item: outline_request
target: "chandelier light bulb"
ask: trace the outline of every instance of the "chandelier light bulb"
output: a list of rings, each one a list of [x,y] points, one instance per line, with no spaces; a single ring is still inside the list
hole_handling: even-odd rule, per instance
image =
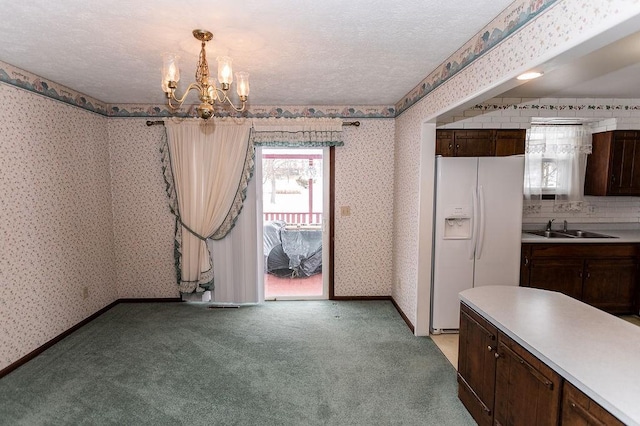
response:
[[[178,62],[180,57],[174,54],[168,53],[163,55],[163,68],[164,80],[169,81],[173,81],[177,82],[180,78],[180,74]]]
[[[249,94],[250,87],[249,86],[249,73],[245,72],[237,72],[236,75],[237,92],[241,99],[246,98]]]
[[[232,67],[232,59],[226,56],[222,56],[217,58],[218,66],[218,78],[219,82],[223,85],[227,84],[227,86],[231,84],[233,80]]]

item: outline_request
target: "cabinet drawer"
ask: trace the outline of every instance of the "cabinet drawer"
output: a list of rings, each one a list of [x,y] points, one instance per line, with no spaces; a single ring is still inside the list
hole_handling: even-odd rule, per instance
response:
[[[573,426],[607,425],[614,426],[621,426],[624,424],[600,406],[571,384],[565,381],[563,387],[562,410],[562,425]]]
[[[560,243],[558,244],[531,244],[530,255],[531,259],[546,257],[590,257],[603,258],[626,257],[640,256],[640,245],[634,244],[617,244],[595,243],[578,243],[574,244]]]

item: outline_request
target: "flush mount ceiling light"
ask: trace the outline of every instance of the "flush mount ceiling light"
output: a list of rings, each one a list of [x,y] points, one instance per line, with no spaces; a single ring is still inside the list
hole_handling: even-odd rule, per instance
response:
[[[517,77],[518,80],[529,80],[537,78],[543,75],[543,73],[541,72],[535,71],[531,71],[522,74],[518,76]]]
[[[168,106],[174,110],[180,107],[191,90],[197,90],[201,102],[197,109],[198,117],[208,119],[214,115],[214,105],[217,101],[222,104],[226,102],[235,110],[239,112],[244,111],[249,92],[249,74],[245,72],[236,72],[237,93],[241,102],[241,106],[237,107],[233,104],[227,94],[233,80],[232,65],[232,59],[226,56],[218,57],[218,79],[220,87],[216,86],[215,79],[210,77],[205,48],[207,42],[213,38],[213,34],[205,30],[196,29],[192,32],[194,37],[201,41],[201,49],[195,75],[196,82],[189,85],[182,97],[177,97],[175,93],[180,76],[180,72],[178,63],[179,57],[173,54],[163,54],[163,68],[162,89],[166,94]]]

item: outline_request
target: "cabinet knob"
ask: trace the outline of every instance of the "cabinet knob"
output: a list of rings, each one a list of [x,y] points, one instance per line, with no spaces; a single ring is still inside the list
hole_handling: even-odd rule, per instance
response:
[[[459,143],[458,145],[457,143],[456,148],[459,149],[460,147]]]
[[[494,355],[496,359],[500,357],[500,354],[497,352],[496,351]]]
[[[490,353],[493,349],[492,346],[488,345],[487,348]]]

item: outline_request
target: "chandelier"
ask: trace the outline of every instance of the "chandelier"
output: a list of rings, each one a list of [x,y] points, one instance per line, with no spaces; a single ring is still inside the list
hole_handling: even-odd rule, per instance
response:
[[[180,76],[180,72],[178,63],[179,57],[173,54],[163,54],[163,66],[162,89],[166,94],[168,107],[174,110],[180,107],[191,90],[197,90],[201,102],[197,109],[198,117],[208,119],[214,115],[214,105],[217,101],[222,104],[226,102],[235,110],[239,112],[244,111],[249,92],[249,74],[245,72],[236,72],[237,93],[241,102],[241,106],[237,107],[233,104],[227,94],[233,81],[232,64],[232,59],[226,56],[217,57],[218,67],[218,80],[221,87],[216,86],[215,79],[209,76],[209,68],[206,56],[205,45],[214,37],[210,31],[197,29],[192,31],[194,37],[201,41],[201,49],[195,75],[196,82],[189,85],[182,97],[176,96],[176,89]]]

